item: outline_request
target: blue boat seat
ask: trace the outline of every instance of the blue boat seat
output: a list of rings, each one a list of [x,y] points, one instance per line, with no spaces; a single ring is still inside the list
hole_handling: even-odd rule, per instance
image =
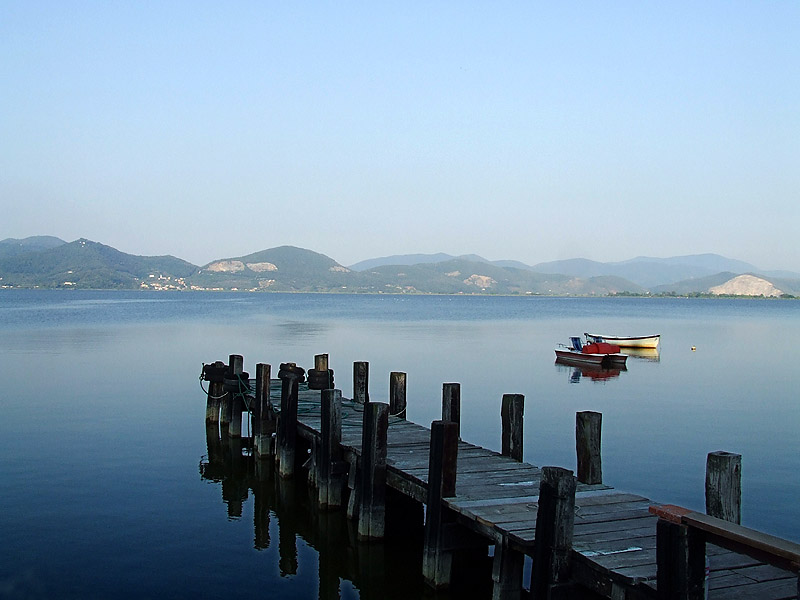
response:
[[[582,343],[579,337],[570,337],[573,349],[577,351],[581,351],[582,349]]]

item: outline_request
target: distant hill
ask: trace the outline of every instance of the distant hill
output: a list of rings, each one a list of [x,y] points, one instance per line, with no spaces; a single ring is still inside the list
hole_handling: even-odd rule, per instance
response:
[[[402,292],[425,292],[450,294],[474,293],[564,295],[605,295],[622,291],[645,292],[640,286],[617,279],[582,279],[567,276],[537,273],[529,270],[510,267],[502,267],[492,263],[456,258],[445,262],[423,263],[412,265],[388,265],[374,268],[362,274],[361,287],[369,291]]]
[[[774,296],[787,295],[796,296],[800,295],[800,278],[794,279],[778,278],[750,273],[740,274],[729,272],[722,272],[708,277],[686,280],[652,288],[652,292],[658,294],[668,294],[685,295],[696,294]]]
[[[445,253],[390,256],[361,262],[348,268],[329,257],[311,250],[288,246],[281,246],[238,257],[219,259],[200,267],[172,256],[149,257],[127,254],[100,243],[84,239],[69,243],[52,236],[0,240],[0,287],[53,288],[217,290],[304,292],[561,295],[666,294],[800,295],[800,275],[780,272],[781,277],[757,271],[752,265],[711,254],[665,258],[640,257],[618,263],[603,263],[582,259],[541,263],[532,267],[513,260],[489,261],[475,254],[454,257]]]
[[[347,289],[351,281],[351,270],[341,265],[329,257],[309,250],[288,246],[281,246],[240,257],[223,259],[212,262],[202,267],[188,282],[196,287],[249,290],[292,291],[326,291]]]
[[[133,289],[156,283],[181,279],[195,272],[197,267],[185,261],[171,256],[153,257],[142,257],[123,253],[111,247],[84,239],[37,251],[24,253],[0,259],[0,282],[3,286],[57,288],[122,289]]]
[[[0,241],[0,258],[14,256],[31,252],[36,252],[53,248],[66,244],[65,241],[53,236],[34,236],[22,239],[8,238]]]
[[[666,258],[640,257],[620,262],[601,263],[584,259],[574,259],[537,264],[532,267],[535,271],[568,274],[579,277],[591,277],[603,275],[622,277],[647,288],[695,278],[703,278],[722,272],[744,273],[758,271],[758,268],[748,263],[723,257],[715,254],[700,254]]]
[[[383,266],[390,265],[412,265],[430,263],[437,263],[455,259],[457,257],[444,253],[438,253],[434,254],[417,254],[395,255],[370,259],[358,262],[348,267],[353,271],[364,271]]]

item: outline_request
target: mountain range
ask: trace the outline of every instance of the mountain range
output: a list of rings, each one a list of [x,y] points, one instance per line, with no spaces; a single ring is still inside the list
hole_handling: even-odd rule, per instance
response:
[[[270,291],[297,292],[569,295],[669,294],[684,295],[706,294],[764,296],[800,296],[800,273],[761,270],[748,263],[713,254],[692,255],[666,258],[638,257],[627,261],[603,263],[580,258],[529,265],[513,260],[490,261],[476,255],[420,254],[398,255],[369,259],[347,267],[324,255],[302,248],[283,246],[260,251],[245,256],[219,259],[200,267],[173,256],[138,256],[124,253],[109,246],[85,239],[69,242],[50,236],[36,236],[23,239],[0,239],[0,288],[140,289]]]

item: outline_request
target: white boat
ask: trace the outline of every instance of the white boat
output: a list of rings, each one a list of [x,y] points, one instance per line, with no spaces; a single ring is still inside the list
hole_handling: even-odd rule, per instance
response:
[[[618,336],[597,334],[585,333],[585,336],[588,342],[604,342],[616,345],[622,348],[657,348],[660,341],[660,334],[643,336]]]
[[[581,342],[579,337],[571,337],[571,346],[561,345],[555,348],[557,362],[573,365],[585,365],[606,368],[623,368],[628,356],[619,352],[619,347],[603,342],[588,344],[584,346]]]

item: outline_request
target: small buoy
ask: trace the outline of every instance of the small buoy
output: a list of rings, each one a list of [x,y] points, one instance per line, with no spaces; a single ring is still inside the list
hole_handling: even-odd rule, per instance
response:
[[[696,347],[694,346],[692,346],[691,349],[693,352],[696,351]]]

